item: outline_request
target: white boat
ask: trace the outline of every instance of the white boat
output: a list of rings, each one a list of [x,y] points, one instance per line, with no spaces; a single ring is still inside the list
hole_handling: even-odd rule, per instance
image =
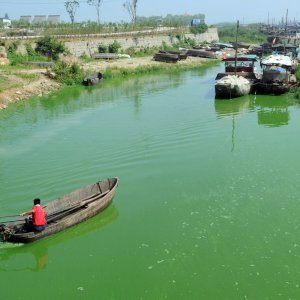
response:
[[[235,48],[235,58],[224,58],[225,64],[225,73],[219,73],[216,78],[215,89],[215,99],[229,99],[238,97],[246,95],[250,93],[252,82],[256,77],[254,73],[254,61],[256,61],[256,58],[238,57],[237,52],[237,45]],[[239,21],[237,21],[236,34],[236,46],[239,26]]]
[[[257,83],[256,88],[256,92],[262,94],[281,94],[289,91],[297,82],[295,74],[296,63],[290,56],[277,54],[273,54],[261,60],[262,76],[261,80]]]
[[[262,58],[261,64],[264,65],[272,66],[273,65],[278,65],[288,67],[292,67],[293,63],[293,61],[291,57],[286,55],[277,54],[273,54],[268,56],[263,59]]]
[[[251,84],[250,80],[238,75],[227,75],[216,81],[215,86],[215,97],[218,99],[233,98],[243,96],[249,94],[251,89]]]

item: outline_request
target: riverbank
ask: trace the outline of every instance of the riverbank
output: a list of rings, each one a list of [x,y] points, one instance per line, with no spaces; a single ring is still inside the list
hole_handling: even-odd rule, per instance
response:
[[[62,88],[62,84],[48,77],[46,68],[40,68],[36,69],[32,68],[24,67],[24,69],[11,69],[8,67],[0,68],[0,110],[6,108],[12,103],[27,100],[35,96],[42,96]],[[147,72],[166,69],[185,69],[196,68],[204,65],[216,63],[216,60],[206,59],[208,58],[189,57],[185,60],[178,61],[176,64],[160,62],[155,61],[150,57],[142,57],[125,59],[109,60],[99,60],[87,62],[86,63],[78,61],[79,65],[86,71],[92,72],[95,71],[99,71],[110,76],[123,76],[127,74],[136,73]]]

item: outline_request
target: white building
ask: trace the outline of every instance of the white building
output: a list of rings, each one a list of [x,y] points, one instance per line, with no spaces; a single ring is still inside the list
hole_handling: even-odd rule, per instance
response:
[[[8,16],[7,13],[6,13],[4,18],[0,18],[0,27],[5,28],[11,28],[12,26],[11,21]]]

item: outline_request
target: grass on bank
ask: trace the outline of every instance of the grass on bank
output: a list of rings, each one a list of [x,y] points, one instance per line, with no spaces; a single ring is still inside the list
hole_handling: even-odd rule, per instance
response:
[[[111,78],[124,77],[132,75],[140,75],[153,73],[158,72],[170,72],[171,69],[173,73],[174,72],[183,71],[188,70],[197,69],[205,67],[214,66],[220,61],[216,60],[197,61],[196,60],[192,63],[188,64],[166,63],[162,62],[158,65],[139,66],[135,68],[113,67],[108,67],[104,72],[104,78],[109,79]]]
[[[23,65],[2,65],[4,66],[0,66],[0,93],[13,88],[17,88],[29,83],[33,82],[39,78],[40,77],[36,74],[28,72],[28,68],[30,70],[34,69],[30,66],[29,65],[25,71]]]

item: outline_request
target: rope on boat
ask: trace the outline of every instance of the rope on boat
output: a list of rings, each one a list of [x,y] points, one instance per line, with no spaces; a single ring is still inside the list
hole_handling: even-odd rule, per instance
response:
[[[4,225],[0,225],[0,234],[1,238],[3,241],[7,241],[10,237],[13,233],[14,235],[14,230],[11,228]]]

